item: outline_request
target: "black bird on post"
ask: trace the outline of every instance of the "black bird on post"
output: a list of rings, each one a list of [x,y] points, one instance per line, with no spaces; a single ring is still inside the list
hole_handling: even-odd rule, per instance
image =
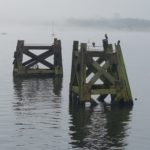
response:
[[[117,45],[120,45],[120,40],[118,40]]]
[[[105,36],[105,37],[108,42],[108,37],[106,33]]]
[[[94,43],[93,41],[92,46],[95,47],[95,42]]]

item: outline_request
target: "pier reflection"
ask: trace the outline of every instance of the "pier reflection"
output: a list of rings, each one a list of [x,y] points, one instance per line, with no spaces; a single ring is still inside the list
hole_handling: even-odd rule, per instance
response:
[[[131,112],[131,108],[121,108],[115,107],[117,108],[112,108],[108,106],[106,108],[104,105],[100,105],[94,108],[81,108],[70,106],[70,114],[72,118],[71,120],[72,122],[72,126],[70,126],[70,133],[72,141],[71,143],[76,149],[80,148],[88,150],[93,149],[97,149],[95,150],[102,149],[124,149],[127,145],[128,144],[126,140],[128,136],[128,131],[130,127],[129,124],[130,120],[131,122],[130,116]]]
[[[52,95],[50,94],[57,96],[61,96],[62,84],[62,78],[14,78],[13,80],[14,84],[14,88],[15,94],[18,98],[21,98],[25,96],[26,98],[26,96],[30,98],[32,97],[35,98],[38,96],[38,93],[42,95],[43,94]],[[43,92],[45,93],[40,93]]]
[[[16,118],[15,117],[16,137],[15,135],[16,141],[16,146],[20,149],[24,147],[30,147],[30,149],[37,149],[39,144],[44,146],[39,149],[48,149],[54,146],[56,146],[56,142],[58,142],[62,144],[60,140],[62,138],[61,127],[62,118],[61,113],[61,102],[62,78],[29,78],[25,79],[21,78],[14,78],[14,93],[13,110],[15,114]],[[40,143],[46,143],[45,145]]]
[[[89,132],[87,125],[89,122],[90,117],[92,112],[90,110],[79,107],[76,105],[70,105],[69,110],[71,117],[71,124],[70,129],[71,141],[73,142],[69,143],[73,145],[73,147],[81,147],[83,148],[86,143],[85,142],[85,138],[88,136]]]

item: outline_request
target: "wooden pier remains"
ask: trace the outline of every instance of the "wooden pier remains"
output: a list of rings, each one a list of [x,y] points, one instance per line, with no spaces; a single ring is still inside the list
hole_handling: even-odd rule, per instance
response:
[[[114,45],[114,49],[113,50],[113,45],[108,43],[108,39],[107,35],[105,35],[105,39],[103,39],[103,50],[100,50],[99,46],[97,51],[95,44],[94,42],[93,44],[93,48],[88,49],[87,44],[88,43],[81,43],[80,46],[78,41],[74,41],[73,45],[72,62],[71,76],[70,83],[70,102],[75,102],[75,103],[84,105],[86,103],[84,102],[89,102],[93,105],[98,104],[92,99],[92,95],[98,95],[98,97],[96,101],[101,102],[105,102],[105,98],[109,95],[110,95],[112,105],[116,104],[132,106],[133,105],[133,101],[127,75],[124,61],[121,49],[120,42],[119,40],[118,43]],[[92,75],[93,75],[90,79],[88,78]]]
[[[15,53],[14,54],[14,60],[13,65],[14,63],[13,74],[14,76],[25,77],[34,76],[38,76],[42,77],[45,76],[49,77],[58,76],[62,77],[63,75],[62,57],[61,46],[61,40],[57,40],[55,37],[54,42],[51,46],[40,45],[25,45],[23,40],[18,40],[18,41]],[[23,60],[23,55],[30,57],[30,59],[26,61]],[[47,60],[47,59],[52,56],[53,56],[53,63]],[[38,67],[38,63],[43,65],[46,67],[44,68],[40,68]],[[42,51],[44,52],[38,55],[35,53],[40,50],[44,50]],[[36,68],[33,66],[37,66]],[[33,51],[34,49],[34,53]]]

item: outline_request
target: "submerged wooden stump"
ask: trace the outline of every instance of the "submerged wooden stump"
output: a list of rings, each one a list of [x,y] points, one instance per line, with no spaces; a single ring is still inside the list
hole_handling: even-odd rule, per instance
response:
[[[41,76],[39,77],[46,76],[51,77],[55,76],[59,76],[62,77],[63,75],[62,57],[61,48],[61,41],[56,39],[54,39],[54,44],[50,46],[42,46],[28,45],[24,45],[24,41],[18,41],[16,50],[14,54],[14,60],[13,65],[14,63],[13,74],[15,76],[21,76],[25,77],[30,76]],[[33,50],[36,52],[39,50],[44,50],[43,53],[42,53],[38,55],[32,52],[31,50]],[[30,57],[30,59],[24,62],[23,61],[23,55]],[[53,56],[54,58],[53,63],[52,63],[47,60],[46,59],[50,57]],[[45,68],[40,68],[38,67],[38,63],[39,63],[45,66]],[[34,67],[35,65],[36,67],[36,68]]]
[[[85,43],[81,43],[79,49],[79,43],[78,41],[74,41],[73,45],[72,62],[71,77],[70,82],[70,102],[75,101],[75,103],[84,104],[85,102],[89,102],[93,103],[93,99],[90,97],[93,95],[98,95],[98,101],[104,102],[106,97],[110,94],[111,100],[111,104],[132,105],[133,105],[132,95],[131,92],[129,84],[125,66],[123,57],[119,40],[117,44],[115,44],[115,48],[113,51],[113,47],[111,43],[109,45],[107,36],[106,35],[106,39],[103,40],[103,50],[94,50],[96,49],[91,50],[91,49],[87,50],[87,44]],[[95,47],[95,43],[93,43],[93,47]],[[94,75],[91,77],[89,76]],[[97,81],[99,80],[100,82]]]

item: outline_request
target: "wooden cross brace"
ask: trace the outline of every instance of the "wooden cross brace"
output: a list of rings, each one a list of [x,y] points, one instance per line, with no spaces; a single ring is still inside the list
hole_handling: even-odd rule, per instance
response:
[[[92,62],[91,67],[95,70],[97,70],[96,74],[94,70],[94,72],[95,74],[88,83],[89,86],[95,85],[93,84],[100,78],[101,80],[101,76],[102,76],[108,80],[111,84],[115,84],[116,80],[109,72],[107,72],[108,67],[110,66],[109,61],[106,61],[104,65],[101,67],[98,62],[97,62],[92,59]]]
[[[53,55],[54,54],[54,50],[52,49],[49,50],[39,55],[37,55],[33,53],[27,49],[28,50],[24,50],[23,53],[28,56],[32,58],[31,59],[27,61],[24,62],[23,65],[26,69],[28,69],[35,65],[36,64],[40,62],[42,64],[46,66],[51,69],[54,69],[54,65],[47,61],[45,59]]]

